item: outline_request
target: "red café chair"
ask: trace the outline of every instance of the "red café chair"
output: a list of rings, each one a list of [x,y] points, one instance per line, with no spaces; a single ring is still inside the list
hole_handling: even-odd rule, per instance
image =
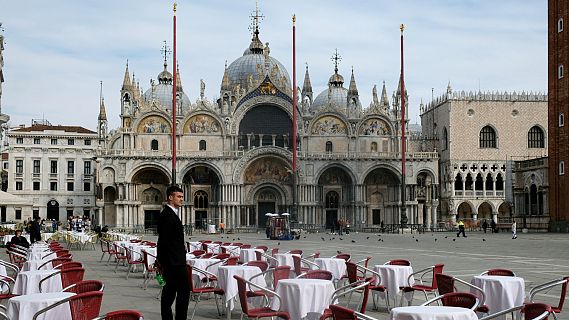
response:
[[[298,279],[303,279],[301,278],[308,279],[314,279],[327,280],[331,281],[333,278],[333,276],[331,272],[326,270],[310,270],[296,277]]]
[[[309,272],[307,271],[313,270],[309,267],[304,267],[302,266],[303,264],[311,266],[313,266],[318,269],[320,267],[319,266],[312,262],[302,258],[301,257],[297,255],[292,255],[294,267],[294,271],[297,277],[304,273]]]
[[[144,278],[143,283],[143,287],[146,291],[148,281],[150,278],[151,274],[155,273],[155,271],[154,264],[150,264],[149,261],[148,257],[150,256],[154,257],[155,260],[157,258],[156,257],[145,250],[141,250],[143,258],[144,271],[143,278]]]
[[[465,308],[470,309],[474,311],[479,307],[480,301],[474,294],[466,292],[451,292],[436,297],[420,305],[423,306],[427,306],[435,302],[441,301],[443,306],[447,306]]]
[[[387,288],[379,283],[381,283],[381,278],[380,274],[372,270],[360,265],[350,262],[346,262],[348,281],[350,285],[354,286],[357,282],[362,281],[366,278],[368,272],[373,276],[374,280],[368,286],[369,291],[385,293],[386,297],[386,306],[389,311],[390,309],[389,294]],[[372,297],[373,304],[375,309],[377,309],[377,305],[376,301],[374,297]],[[372,284],[376,282],[379,284]]]
[[[233,266],[238,265],[238,263],[239,257],[234,256],[232,257],[227,258],[224,265]]]
[[[456,287],[456,283],[462,284],[473,290],[478,291],[480,298],[479,306],[474,310],[477,312],[488,314],[489,310],[488,306],[484,304],[485,300],[485,295],[484,291],[480,288],[472,284],[465,281],[452,276],[440,273],[435,275],[435,280],[437,284],[437,290],[439,295],[443,295],[449,293],[457,292]]]
[[[62,290],[62,292],[71,292],[76,294],[94,291],[99,291],[103,292],[104,290],[104,285],[101,281],[97,280],[82,280],[67,287]]]
[[[551,281],[538,285],[530,290],[529,296],[532,303],[535,302],[535,296],[540,292],[544,291],[548,291],[554,287],[561,286],[561,291],[559,301],[557,306],[551,306],[553,313],[557,314],[561,313],[565,300],[567,292],[567,289],[569,281],[569,276],[563,278]]]
[[[341,253],[339,254],[338,254],[332,257],[333,258],[346,260],[344,261],[350,261],[351,257],[351,255],[346,253]]]
[[[102,300],[103,292],[99,291],[93,291],[91,292],[81,293],[59,301],[50,305],[47,307],[42,309],[35,313],[32,320],[36,320],[43,315],[47,320],[49,317],[49,310],[50,310],[64,303],[69,303],[71,314],[73,320],[90,320],[97,317],[100,311],[101,304]]]
[[[550,315],[555,319],[557,319],[555,314],[552,309],[550,305],[541,303],[527,303],[522,305],[501,311],[479,319],[482,320],[487,320],[500,318],[501,320],[506,315],[518,311],[522,313],[524,320],[547,320]]]
[[[379,320],[377,319],[372,317],[353,310],[337,305],[330,305],[330,309],[335,320]]]
[[[219,317],[221,315],[218,303],[216,296],[225,294],[223,289],[212,286],[208,280],[202,287],[195,287],[193,280],[193,272],[203,273],[206,276],[205,279],[208,279],[214,275],[206,271],[198,269],[192,266],[187,265],[187,275],[191,292],[193,294],[198,296],[195,299],[195,304],[192,313],[191,319],[193,319],[199,302],[202,294],[206,294],[213,293]]]
[[[66,258],[57,258],[46,261],[41,264],[38,268],[38,270],[40,270],[45,266],[48,264],[52,264],[52,268],[54,268],[59,265],[67,262],[71,262],[72,260],[72,259],[68,257]]]
[[[205,254],[207,252],[203,250],[195,250],[189,253],[193,255],[197,258]]]
[[[285,253],[290,254],[297,254],[301,256],[302,256],[303,252],[303,250],[297,249],[293,249],[295,250],[291,250]]]
[[[262,252],[266,252],[268,251],[268,247],[266,246],[260,245],[262,246],[256,246],[255,249],[259,249],[264,251]]]
[[[72,268],[83,268],[83,267],[82,263],[75,261],[69,261],[71,262],[66,262],[59,264],[56,266],[54,266],[54,269],[58,269],[60,270]]]
[[[444,269],[444,264],[436,264],[436,265],[425,268],[417,271],[408,276],[408,286],[402,287],[403,295],[400,304],[401,306],[403,302],[403,297],[405,297],[405,293],[419,291],[423,292],[425,296],[425,300],[429,300],[427,293],[431,293],[436,294],[437,286],[436,275],[442,273],[443,267]],[[419,280],[420,284],[416,284],[412,285],[410,282],[411,278],[419,275]],[[429,274],[432,278],[430,285],[424,283],[424,278]],[[408,303],[410,306],[413,299],[413,295],[412,294]]]
[[[124,249],[124,247],[120,247],[115,243],[113,243],[114,250],[115,254],[116,263],[114,272],[116,273],[117,269],[118,271],[118,266],[121,261],[126,261],[127,259],[127,257],[125,253],[124,254],[122,249]]]
[[[134,259],[133,250],[125,246],[124,248],[126,253],[126,260],[128,264],[128,266],[126,276],[127,281],[129,276],[130,271],[134,272],[135,269],[137,265],[143,265],[144,261],[140,259]]]
[[[109,248],[106,243],[108,241],[101,239],[100,240],[100,245],[102,254],[100,259],[100,263],[101,262],[105,254],[109,255]]]
[[[279,248],[274,248],[272,249],[271,250],[271,256],[273,256],[273,257],[279,252]]]
[[[515,277],[516,275],[514,272],[508,269],[490,269],[480,274],[481,276],[485,275],[492,276],[506,276]]]
[[[118,311],[113,311],[106,314],[93,319],[94,320],[143,320],[143,314],[135,310],[116,310]]]
[[[51,274],[41,279],[38,284],[40,293],[42,293],[42,284],[46,281],[52,277],[59,276],[61,277],[62,287],[66,288],[72,284],[76,283],[83,280],[84,272],[85,274],[85,269],[81,268],[70,268],[68,269],[64,269]]]
[[[269,263],[265,261],[259,260],[256,260],[252,261],[248,261],[250,262],[243,264],[249,266],[254,266],[258,267],[261,271],[261,272],[265,272],[268,268],[269,267]]]
[[[387,261],[387,262],[383,264],[387,265],[395,265],[410,266],[411,264],[408,260],[400,259],[395,259],[393,260]]]
[[[275,292],[257,285],[240,277],[236,275],[233,277],[237,280],[239,298],[242,311],[242,313],[246,315],[248,319],[254,319],[271,317],[277,317],[290,320],[290,315],[285,311],[279,311],[273,310],[267,305],[263,307],[257,308],[249,308],[247,297],[247,285],[263,292],[267,295],[275,298],[281,301],[281,297]]]
[[[109,255],[109,257],[107,261],[107,267],[110,261],[113,256],[116,256],[117,253],[115,245],[111,242],[110,241],[106,241],[107,250]]]
[[[244,244],[239,247],[242,249],[249,249],[253,247],[249,244]]]
[[[290,274],[290,266],[278,266],[274,268],[270,268],[263,272],[253,276],[248,280],[250,281],[257,277],[262,277],[267,278],[267,276],[272,275],[272,288],[269,288],[274,291],[279,281],[283,279],[288,279]],[[247,297],[250,298],[262,296],[267,296],[267,293],[261,290],[248,290],[247,293]]]
[[[12,289],[15,283],[14,279],[8,276],[4,276],[0,275],[0,301],[5,299],[9,299],[18,295],[12,293]]]
[[[349,294],[351,298],[352,292],[358,291],[362,291],[362,299],[361,304],[359,310],[360,313],[364,314],[366,311],[369,294],[369,286],[374,279],[370,278],[367,281],[361,280],[356,283],[347,285],[338,289],[336,289],[331,298],[331,302],[338,301],[341,297]],[[330,318],[337,319],[334,315],[330,307],[332,306],[332,305],[324,310],[319,320],[325,320]],[[349,298],[348,300],[348,307],[349,305]]]
[[[228,253],[221,253],[214,255],[213,258],[222,260],[225,259],[229,258],[231,255]]]

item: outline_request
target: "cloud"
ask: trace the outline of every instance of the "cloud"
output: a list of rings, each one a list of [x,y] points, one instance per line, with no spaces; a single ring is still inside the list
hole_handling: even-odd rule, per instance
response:
[[[271,54],[285,65],[291,75],[291,17],[294,12],[297,16],[297,85],[302,86],[306,61],[309,66],[315,96],[326,88],[328,78],[333,72],[331,57],[336,47],[342,56],[340,71],[348,82],[353,65],[363,106],[370,105],[372,85],[385,81],[390,98],[397,85],[400,70],[399,23],[405,23],[405,72],[412,122],[419,122],[418,108],[421,98],[426,104],[435,95],[443,93],[449,81],[455,90],[486,90],[547,91],[547,4],[539,1],[490,0],[442,1],[313,1],[291,0],[287,1],[260,1],[260,8],[265,17],[261,22],[261,41],[270,43]],[[12,125],[29,124],[31,119],[44,117],[55,124],[80,125],[92,129],[96,127],[99,99],[99,82],[103,80],[105,101],[111,129],[119,125],[120,102],[119,97],[126,61],[144,89],[148,89],[150,80],[162,70],[161,48],[165,39],[171,47],[172,4],[160,1],[113,0],[60,1],[31,1],[27,2],[3,1],[2,9],[6,41],[2,111],[10,115]],[[212,0],[195,2],[178,1],[178,57],[184,89],[192,101],[199,97],[199,79],[206,81],[206,95],[211,99],[218,96],[225,60],[230,63],[241,55],[250,42],[250,16],[255,7],[255,1]]]

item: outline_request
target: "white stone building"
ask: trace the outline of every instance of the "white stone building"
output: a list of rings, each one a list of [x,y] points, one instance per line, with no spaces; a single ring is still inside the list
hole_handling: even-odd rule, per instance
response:
[[[513,161],[543,157],[547,156],[547,95],[537,93],[517,92],[453,92],[449,84],[446,94],[434,100],[426,106],[421,106],[421,118],[423,135],[434,143],[430,146],[440,153],[439,169],[441,190],[440,204],[440,212],[442,219],[454,223],[458,219],[476,220],[493,219],[497,222],[508,221],[516,214],[512,192],[512,167]]]
[[[47,219],[65,220],[69,215],[93,217],[95,202],[95,149],[97,145],[97,133],[81,127],[71,126],[53,126],[48,123],[40,124],[34,122],[32,126],[13,129],[8,132],[9,150],[8,183],[8,192],[33,201],[32,215]],[[7,215],[7,221],[19,220],[28,218]]]

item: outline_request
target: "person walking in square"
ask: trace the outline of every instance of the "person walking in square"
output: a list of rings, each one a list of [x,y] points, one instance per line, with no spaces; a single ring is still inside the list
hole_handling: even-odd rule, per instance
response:
[[[512,239],[517,239],[517,226],[516,221],[513,221],[512,226],[511,224],[512,235]]]
[[[492,233],[495,233],[497,231],[496,228],[496,223],[492,218],[490,225]]]
[[[482,227],[485,234],[487,232],[488,224],[486,219],[485,219],[482,224]]]
[[[172,185],[166,189],[167,202],[158,217],[157,229],[158,233],[157,256],[158,269],[166,282],[163,288],[161,298],[161,315],[163,320],[173,320],[172,307],[174,300],[176,300],[175,309],[175,320],[185,320],[187,316],[190,293],[189,281],[187,277],[186,262],[186,252],[183,225],[178,215],[184,199],[183,191],[179,186]]]
[[[458,224],[459,230],[457,234],[457,237],[459,237],[462,232],[463,237],[468,237],[465,234],[465,226],[463,221],[461,220],[460,219]]]

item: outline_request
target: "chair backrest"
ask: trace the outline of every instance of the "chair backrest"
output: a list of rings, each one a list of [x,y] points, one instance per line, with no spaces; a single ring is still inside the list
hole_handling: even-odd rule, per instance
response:
[[[436,275],[441,274],[443,270],[444,266],[444,264],[435,264],[433,267],[433,271],[431,287],[434,289],[437,289]]]
[[[71,262],[73,260],[69,257],[64,257],[66,258],[57,258],[50,260],[53,268],[54,268],[59,265],[67,262]],[[40,267],[42,266],[48,263],[45,263],[40,266]]]
[[[435,275],[435,278],[439,295],[445,295],[443,294],[451,293],[455,291],[455,281],[453,276],[448,275],[440,273]]]
[[[142,255],[143,259],[143,262],[145,267],[148,272],[153,272],[154,270],[154,264],[150,265],[148,260],[149,254],[146,250],[141,250]]]
[[[355,315],[354,310],[349,309],[338,305],[330,305],[329,307],[332,312],[334,320],[357,320],[357,316]]]
[[[237,281],[238,289],[238,294],[241,307],[242,311],[244,314],[248,314],[247,289],[245,279],[236,275],[234,275],[235,280]]]
[[[367,282],[369,283],[363,288],[361,305],[360,310],[359,312],[365,314],[370,291],[370,286],[372,282],[373,284],[373,278],[371,277],[366,279],[366,283]]]
[[[527,303],[522,307],[521,312],[522,312],[524,316],[524,320],[532,320],[536,318],[542,314],[546,312],[552,312],[551,306],[547,304],[541,303]],[[548,319],[546,318],[548,317],[544,318],[542,319]]]
[[[191,254],[197,257],[202,255],[206,253],[206,251],[202,250],[195,250],[191,252]]]
[[[279,248],[272,248],[271,251],[271,256],[273,256],[279,252]]]
[[[68,254],[63,254],[57,258],[67,258],[72,259],[72,254],[70,253],[66,253]]]
[[[358,280],[357,273],[357,266],[355,263],[347,261],[346,264],[346,268],[349,283],[354,283]]]
[[[396,260],[391,260],[386,263],[386,264],[391,265],[396,265],[409,266],[411,265],[409,261],[408,260],[400,259],[394,259]]]
[[[193,279],[193,267],[191,265],[187,265],[186,267],[187,271],[187,276],[190,289],[191,290],[195,289],[194,288]]]
[[[250,261],[246,264],[249,266],[255,266],[257,267],[263,272],[267,270],[269,266],[268,262],[260,260],[253,260],[255,261]]]
[[[69,250],[65,249],[61,249],[56,251],[55,252],[55,253],[57,257],[61,257],[62,255],[69,254]]]
[[[82,263],[75,261],[69,261],[71,262],[66,262],[58,265],[53,268],[55,269],[59,269],[64,270],[62,269],[77,268],[81,268],[83,267]]]
[[[263,253],[258,251],[255,251],[256,260],[263,260],[262,257],[263,257]]]
[[[298,276],[301,274],[302,274],[301,267],[302,263],[301,262],[301,257],[296,255],[294,255],[292,256],[293,260],[294,271],[297,277]]]
[[[65,292],[72,292],[76,294],[87,292],[96,291],[103,291],[104,289],[104,285],[101,281],[97,280],[83,280],[69,286],[62,290]]]
[[[260,245],[262,246],[257,246],[254,248],[258,249],[263,250],[263,252],[269,251],[268,250],[268,246],[266,246]]]
[[[61,279],[63,288],[67,287],[72,284],[76,283],[83,280],[85,269],[81,268],[67,268],[69,269],[64,269],[60,271]]]
[[[301,255],[303,254],[303,250],[297,249],[292,250],[288,251],[289,254],[297,254]]]
[[[239,247],[242,249],[249,249],[253,247],[249,244],[244,244]]]
[[[216,255],[212,258],[220,259],[221,260],[226,259],[230,257],[230,254],[228,253],[220,253]]]
[[[301,278],[312,279],[331,280],[332,280],[333,276],[331,272],[326,270],[310,270],[305,273],[299,276]]]
[[[225,265],[234,266],[238,264],[239,257],[233,256],[234,257],[230,257],[226,259],[225,264]]]
[[[204,259],[208,259],[213,257],[214,255],[214,253],[208,252],[210,253],[206,253],[200,256],[200,258]]]
[[[290,275],[290,266],[278,266],[273,269],[273,289],[275,289],[278,282],[279,281],[283,279],[289,279]]]
[[[73,320],[90,320],[98,316],[100,310],[103,294],[103,292],[99,291],[93,291],[89,292],[81,293],[71,297],[69,303]]]
[[[514,277],[516,276],[514,272],[508,269],[500,269],[496,268],[498,269],[490,269],[484,273],[491,276],[510,276]]]
[[[113,311],[106,314],[102,319],[107,320],[143,320],[143,314],[137,311],[133,310],[116,310],[118,311]]]
[[[442,295],[441,301],[444,306],[460,307],[462,308],[473,309],[477,307],[479,302],[478,298],[473,294],[466,292],[453,292]]]
[[[562,278],[566,281],[562,284],[561,293],[561,294],[558,306],[557,307],[557,308],[559,312],[562,311],[562,310],[565,300],[567,292],[567,288],[569,283],[569,277],[564,277],[566,278]]]
[[[342,260],[349,261],[351,259],[351,255],[350,254],[343,253],[339,254],[338,254],[334,257],[338,259],[344,259]]]
[[[220,245],[224,242],[220,241],[214,241],[213,244],[218,244]]]

